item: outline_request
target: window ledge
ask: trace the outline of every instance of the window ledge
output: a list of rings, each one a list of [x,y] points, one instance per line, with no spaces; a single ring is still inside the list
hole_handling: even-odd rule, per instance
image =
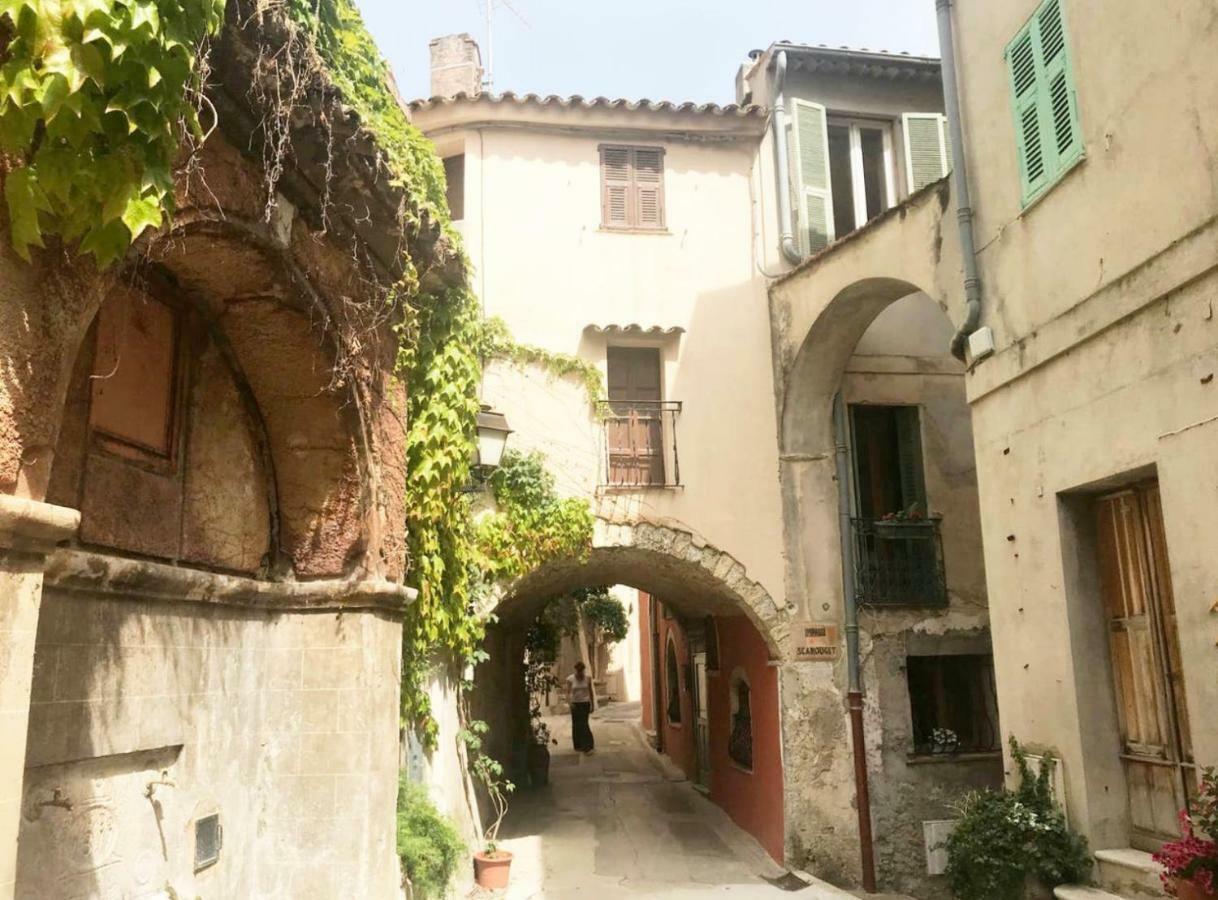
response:
[[[998,761],[1002,760],[1002,751],[997,749],[992,751],[977,751],[961,752],[953,754],[922,754],[912,753],[907,755],[907,765],[925,765]]]
[[[670,491],[683,490],[686,485],[680,484],[656,484],[654,485],[598,485],[598,489],[605,492],[614,493],[625,493],[647,491]]]
[[[750,776],[754,774],[754,770],[743,766],[733,760],[729,760],[731,767],[742,773]]]
[[[670,236],[674,233],[666,228],[626,227],[617,227],[601,225],[597,229],[598,232],[616,234],[630,234],[661,235]]]

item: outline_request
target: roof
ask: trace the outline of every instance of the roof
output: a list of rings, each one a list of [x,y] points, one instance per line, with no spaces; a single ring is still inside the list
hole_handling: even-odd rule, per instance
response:
[[[763,118],[768,111],[757,105],[747,105],[683,102],[679,103],[667,100],[655,101],[644,99],[633,101],[620,98],[599,97],[588,99],[580,95],[564,96],[529,93],[521,95],[511,91],[497,94],[482,92],[471,94],[462,92],[450,97],[434,97],[410,101],[407,105],[411,113],[456,104],[481,104],[493,106],[514,105],[518,107],[530,106],[582,110],[615,110],[688,114],[745,118],[753,116]]]
[[[822,44],[815,45],[784,42],[776,42],[765,52],[768,56],[780,51],[787,51],[790,69],[839,74],[858,75],[913,80],[931,80],[940,78],[941,62],[938,57],[918,56],[903,52],[892,52],[885,50],[870,50],[866,48],[832,47]]]

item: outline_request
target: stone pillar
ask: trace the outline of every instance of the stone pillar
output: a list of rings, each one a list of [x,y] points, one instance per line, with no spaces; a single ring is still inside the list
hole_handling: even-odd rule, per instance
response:
[[[430,55],[431,97],[452,97],[461,92],[471,96],[481,93],[483,73],[479,47],[470,35],[462,33],[440,37],[432,40],[429,45]]]
[[[56,543],[73,536],[79,524],[78,511],[0,494],[0,735],[4,736],[0,743],[0,900],[12,900],[15,890],[18,838],[35,643],[46,554]]]

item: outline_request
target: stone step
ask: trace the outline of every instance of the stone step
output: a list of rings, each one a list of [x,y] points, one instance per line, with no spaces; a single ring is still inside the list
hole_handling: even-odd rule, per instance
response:
[[[1058,900],[1126,900],[1126,899],[1098,888],[1073,885],[1061,885],[1054,889],[1054,897]]]
[[[1104,888],[1122,897],[1135,898],[1161,898],[1166,896],[1159,875],[1161,868],[1152,858],[1150,853],[1132,848],[1098,849],[1094,854],[1097,864],[1096,880]]]

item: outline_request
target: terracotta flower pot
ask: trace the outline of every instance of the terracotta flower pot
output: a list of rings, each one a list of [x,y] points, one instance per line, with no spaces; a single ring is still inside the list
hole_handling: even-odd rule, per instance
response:
[[[1173,884],[1178,900],[1213,900],[1213,898],[1218,898],[1218,894],[1206,891],[1202,888],[1191,881],[1187,881],[1175,880]]]
[[[498,890],[506,888],[508,884],[512,857],[510,851],[498,850],[493,853],[486,853],[482,852],[474,854],[475,881],[478,886],[490,890]]]

